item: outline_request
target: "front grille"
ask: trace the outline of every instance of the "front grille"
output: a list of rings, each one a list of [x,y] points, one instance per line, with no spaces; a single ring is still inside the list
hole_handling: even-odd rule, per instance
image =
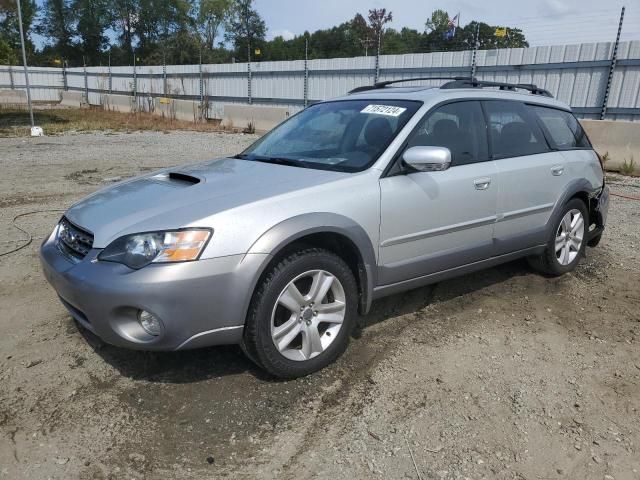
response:
[[[65,218],[63,217],[59,224],[57,239],[58,246],[64,253],[73,258],[81,260],[88,254],[92,247],[94,238],[92,234],[74,225]]]

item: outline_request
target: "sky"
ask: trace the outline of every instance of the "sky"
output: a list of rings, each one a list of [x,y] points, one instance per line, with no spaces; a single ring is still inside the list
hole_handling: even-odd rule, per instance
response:
[[[386,8],[393,12],[393,22],[388,25],[399,30],[405,26],[423,31],[425,21],[434,9],[439,8],[449,11],[450,17],[460,13],[462,26],[474,19],[495,25],[504,25],[522,28],[531,46],[615,40],[622,3],[618,0],[609,1],[597,0],[532,0],[528,1],[502,0],[427,2],[423,0],[255,0],[256,8],[265,20],[268,27],[268,39],[278,35],[289,38],[296,34],[333,26],[352,18],[358,11],[364,15],[372,8]],[[622,40],[640,39],[640,0],[627,0]]]

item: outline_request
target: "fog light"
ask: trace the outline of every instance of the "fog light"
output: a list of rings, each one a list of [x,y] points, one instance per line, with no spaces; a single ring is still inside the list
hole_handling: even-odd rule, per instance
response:
[[[158,336],[161,332],[161,323],[159,319],[152,314],[141,309],[138,313],[138,320],[143,329],[149,334],[153,336]]]

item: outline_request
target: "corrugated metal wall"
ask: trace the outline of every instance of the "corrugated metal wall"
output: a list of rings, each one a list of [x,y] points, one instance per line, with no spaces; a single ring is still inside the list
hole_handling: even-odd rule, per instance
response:
[[[87,91],[90,104],[100,104],[104,93],[109,92],[132,95],[135,89],[140,96],[167,96],[199,100],[201,93],[210,103],[209,115],[215,116],[221,103],[249,103],[247,63],[232,64],[137,67],[134,74],[134,67],[112,67],[110,76],[108,67],[87,67],[86,86],[84,68],[75,68],[64,71],[54,68],[32,68],[30,76],[35,100],[57,101],[65,85],[70,90]],[[476,76],[480,79],[535,84],[550,91],[554,96],[571,105],[578,114],[587,118],[599,118],[606,86],[613,42],[478,51]],[[251,63],[251,95],[253,104],[287,107],[293,112],[304,107],[304,61]],[[371,84],[375,76],[375,56],[364,57],[312,60],[308,62],[308,102],[312,102],[339,96],[358,86]],[[381,56],[380,61],[380,81],[425,76],[429,77],[470,75],[472,51]],[[616,68],[611,85],[607,118],[640,121],[640,41],[620,42]],[[0,67],[0,88],[24,88],[24,76],[20,68]]]

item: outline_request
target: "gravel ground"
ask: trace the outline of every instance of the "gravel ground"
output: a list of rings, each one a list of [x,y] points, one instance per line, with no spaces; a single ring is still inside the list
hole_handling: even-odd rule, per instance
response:
[[[0,260],[0,479],[322,478],[493,479],[640,479],[640,302],[639,283],[640,202],[613,196],[608,229],[600,246],[589,251],[575,273],[551,280],[534,273],[521,261],[378,301],[355,334],[347,354],[334,365],[311,377],[288,382],[274,381],[255,368],[235,346],[165,354],[127,351],[104,345],[77,329],[40,273],[36,248],[69,204],[106,183],[156,168],[236,152],[256,138],[250,135],[176,133],[95,134],[0,140],[0,253],[19,247],[27,236],[11,227],[13,216],[27,214],[15,222],[35,237],[31,245]],[[640,180],[614,176],[610,180],[613,192],[640,198]]]

